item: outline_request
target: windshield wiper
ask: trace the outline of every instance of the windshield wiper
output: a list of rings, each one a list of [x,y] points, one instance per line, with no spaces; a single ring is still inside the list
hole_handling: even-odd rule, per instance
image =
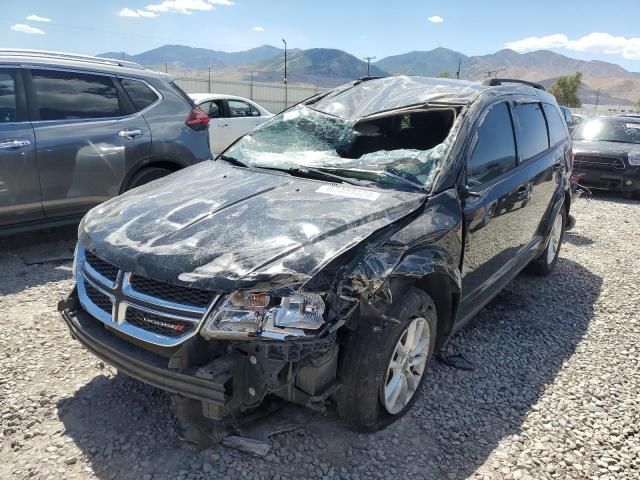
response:
[[[318,179],[322,179],[336,182],[337,183],[346,183],[359,186],[369,186],[370,182],[361,181],[344,177],[311,167],[300,165],[299,167],[289,168],[270,167],[262,166],[253,166],[255,168],[280,171],[291,174],[295,176],[306,177],[312,177]],[[308,175],[310,173],[313,175]]]
[[[364,172],[372,174],[385,176],[391,178],[402,181],[404,183],[412,187],[423,191],[425,190],[425,186],[419,183],[410,180],[400,175],[395,174],[385,170],[373,170],[369,171],[363,170],[356,170],[344,169],[328,167],[322,167],[322,171],[326,174],[325,170],[329,170],[333,172],[342,171]]]
[[[222,154],[218,156],[216,160],[221,159],[233,165],[243,167],[248,167],[248,165],[232,157],[224,155],[222,155]]]

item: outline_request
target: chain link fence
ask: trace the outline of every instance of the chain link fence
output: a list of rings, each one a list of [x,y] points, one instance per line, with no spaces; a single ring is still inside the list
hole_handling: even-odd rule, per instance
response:
[[[277,113],[292,105],[328,89],[308,86],[299,86],[249,81],[236,81],[190,77],[176,77],[175,81],[186,93],[209,93],[233,95],[244,97],[254,101],[273,113]]]

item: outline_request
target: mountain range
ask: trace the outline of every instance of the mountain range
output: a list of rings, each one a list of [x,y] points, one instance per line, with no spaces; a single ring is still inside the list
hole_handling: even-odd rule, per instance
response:
[[[583,103],[593,104],[599,88],[599,103],[626,105],[634,103],[640,99],[640,73],[629,72],[618,65],[609,62],[578,60],[546,50],[542,50],[521,54],[507,48],[488,55],[470,56],[445,48],[438,48],[428,51],[414,51],[387,57],[370,65],[370,74],[376,76],[395,74],[434,76],[445,72],[454,77],[460,65],[460,79],[481,80],[489,76],[520,78],[541,83],[548,86],[554,83],[558,76],[582,72],[584,78],[579,92]],[[178,45],[165,45],[136,55],[124,55],[126,59],[154,68],[162,68],[166,65],[169,72],[179,75],[200,75],[210,67],[213,75],[232,80],[282,81],[284,74],[283,49],[268,45],[238,52],[229,52]],[[343,50],[322,48],[303,49],[291,49],[287,51],[287,74],[289,82],[332,87],[366,75],[367,63]],[[119,52],[107,52],[99,56],[121,59],[123,54]]]

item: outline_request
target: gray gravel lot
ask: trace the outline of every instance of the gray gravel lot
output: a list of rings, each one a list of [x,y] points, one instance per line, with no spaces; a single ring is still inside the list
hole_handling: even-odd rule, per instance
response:
[[[198,479],[211,478],[413,478],[640,478],[640,263],[638,252],[640,233],[640,203],[601,193],[588,201],[580,198],[574,209],[578,224],[567,236],[555,273],[545,278],[520,275],[454,339],[453,347],[477,366],[471,373],[434,363],[426,378],[427,386],[410,414],[384,431],[368,436],[347,431],[333,413],[312,414],[292,406],[283,411],[302,419],[300,429],[274,436],[272,452],[263,460],[220,446],[199,452],[181,438],[165,393],[118,374],[71,340],[54,307],[71,286],[70,261],[27,266],[24,260],[49,252],[64,252],[73,247],[74,227],[0,239],[0,453],[0,478]]]

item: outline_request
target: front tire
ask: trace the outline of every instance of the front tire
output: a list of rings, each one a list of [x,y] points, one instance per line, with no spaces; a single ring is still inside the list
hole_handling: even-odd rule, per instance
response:
[[[537,275],[547,275],[551,273],[556,265],[566,229],[566,211],[563,205],[556,216],[553,223],[552,228],[546,248],[539,257],[535,259],[527,266],[526,270],[531,273]]]
[[[364,318],[356,331],[349,334],[344,343],[339,375],[342,385],[338,397],[338,414],[354,429],[364,431],[376,431],[401,418],[411,407],[419,395],[424,383],[425,374],[435,348],[437,317],[435,304],[428,294],[417,288],[412,288],[395,302],[387,316],[399,322],[382,325],[377,325]]]

